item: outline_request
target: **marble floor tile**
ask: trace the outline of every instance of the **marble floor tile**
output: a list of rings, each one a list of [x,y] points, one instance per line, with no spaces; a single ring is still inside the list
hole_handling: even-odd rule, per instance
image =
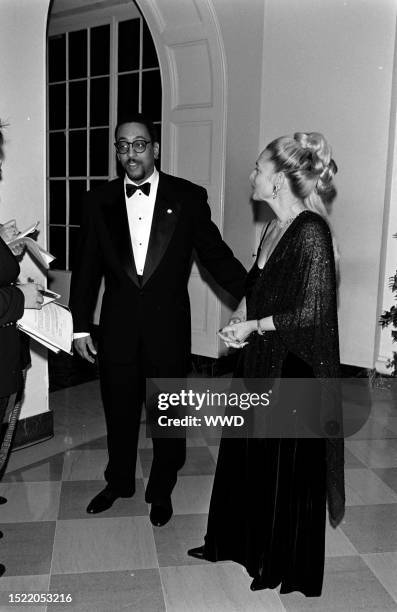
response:
[[[14,523],[0,524],[0,529],[4,532],[4,536],[1,540],[0,549],[0,561],[6,565],[6,572],[0,581],[11,576],[19,576],[42,575],[50,573],[51,559],[53,546],[56,521],[42,521],[40,522]]]
[[[207,563],[193,558],[187,555],[187,550],[202,545],[204,540],[204,536],[206,532],[207,518],[207,514],[198,514],[194,515],[174,515],[172,520],[160,529],[154,529],[154,535],[159,565],[160,567],[186,565],[200,564]]]
[[[179,476],[177,482],[172,494],[172,501],[174,514],[199,514],[208,512],[210,497],[212,489],[213,479],[212,475],[206,476]],[[144,479],[146,484],[148,479]]]
[[[87,515],[86,508],[92,498],[98,494],[106,485],[106,481],[93,480],[89,481],[66,481],[62,483],[59,507],[59,513],[58,518],[62,520],[69,519],[80,519],[96,516],[96,515]],[[144,494],[143,481],[140,479],[136,479],[136,491],[134,496],[130,498],[118,498],[109,509],[101,513],[101,517],[105,517],[140,516],[148,516],[148,506],[144,499]]]
[[[393,553],[379,553],[363,555],[364,561],[389,593],[397,604],[397,552]]]
[[[12,611],[13,612],[46,612],[46,605],[23,603],[25,604],[10,603],[15,601],[15,593],[35,594],[40,593],[47,594],[50,580],[50,575],[39,575],[15,576],[7,577],[7,573],[0,579],[0,612]]]
[[[358,554],[351,542],[343,532],[340,527],[333,528],[327,519],[326,528],[325,551],[325,557],[334,557],[353,556]]]
[[[64,467],[62,477],[62,481],[71,480],[103,480],[104,476],[104,471],[108,462],[108,456],[107,449],[89,449],[79,450],[73,449],[64,452]],[[139,456],[138,455],[136,469],[136,478],[142,478],[142,470]]]
[[[108,459],[108,455],[105,449],[76,450],[72,449],[65,452],[64,468],[62,478],[64,481],[73,480],[103,480],[104,476],[104,472]]]
[[[208,448],[214,460],[215,464],[216,465],[218,458],[219,449],[219,445],[210,445],[212,446],[208,446]]]
[[[61,481],[64,459],[64,453],[59,453],[25,466],[18,469],[12,470],[8,467],[6,472],[2,479],[2,483],[11,482],[27,482],[50,481]],[[22,448],[20,452],[23,452]]]
[[[360,554],[384,552],[397,552],[397,504],[383,504],[381,505],[351,506],[346,509],[345,517],[340,526],[342,530]]]
[[[360,557],[337,557],[326,560],[323,591],[321,597],[308,598],[297,592],[285,595],[280,595],[281,600],[287,612],[307,612],[311,611],[322,612],[383,612],[387,610],[395,610],[395,603],[375,576]]]
[[[345,468],[349,469],[358,468],[362,468],[366,467],[364,463],[357,458],[347,447],[345,444],[345,451],[344,449],[345,457]]]
[[[397,467],[393,468],[374,468],[373,470],[378,477],[385,483],[397,494]]]
[[[90,518],[83,520],[58,520],[55,537],[52,568],[52,574],[113,571],[154,568],[158,566],[152,530],[148,517],[137,516],[133,517],[105,518]]]
[[[397,439],[387,439],[385,440],[346,440],[346,446],[354,455],[368,467],[397,467]]]
[[[180,476],[203,475],[207,475],[214,474],[215,468],[215,462],[208,448],[203,446],[204,447],[187,447],[186,460],[184,467],[178,472],[178,479]],[[152,449],[140,449],[139,454],[141,461],[143,476],[149,477],[153,454]]]
[[[371,417],[365,423],[359,430],[352,435],[347,436],[347,440],[369,440],[378,439],[395,438],[397,434],[391,430],[386,423],[379,422],[378,419]]]
[[[10,522],[47,521],[55,520],[58,514],[61,482],[48,481],[48,482],[4,483],[0,485],[0,495],[6,497],[8,501],[5,505],[1,506],[1,510],[0,514],[2,522]]]
[[[251,580],[242,567],[234,563],[218,563],[212,564],[159,568],[163,586],[167,611],[174,612],[283,612],[284,608],[277,593],[272,590],[267,590],[251,592],[249,588]]]
[[[387,418],[387,422],[386,424],[388,429],[394,433],[395,435],[395,437],[397,437],[397,412],[395,409],[395,412],[396,416],[388,417]]]
[[[152,612],[166,612],[158,569],[140,569],[131,571],[118,571],[72,574],[57,574],[52,576],[50,590],[57,593],[70,592],[73,598],[72,604],[63,604],[49,605],[47,610],[57,610],[71,612],[115,612],[119,611]]]
[[[347,505],[365,505],[374,504],[397,503],[397,494],[389,487],[370,469],[345,469],[346,501]]]
[[[107,449],[107,439],[106,435],[102,435],[100,436],[92,439],[82,443],[82,444],[74,446],[72,450],[90,450]]]

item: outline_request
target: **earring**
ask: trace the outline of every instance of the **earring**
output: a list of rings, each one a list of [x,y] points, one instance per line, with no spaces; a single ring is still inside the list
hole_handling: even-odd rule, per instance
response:
[[[278,193],[280,189],[280,186],[276,184],[275,184],[273,188],[272,194],[272,198],[275,199],[277,198]]]

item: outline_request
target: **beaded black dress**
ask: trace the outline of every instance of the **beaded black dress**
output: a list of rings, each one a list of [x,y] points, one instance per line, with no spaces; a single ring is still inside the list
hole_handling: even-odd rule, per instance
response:
[[[240,439],[223,437],[221,441],[205,537],[204,558],[210,561],[231,560],[242,564],[262,588],[275,588],[281,585],[281,594],[297,590],[308,596],[320,596],[322,588],[324,565],[326,512],[327,499],[331,525],[336,526],[344,515],[343,439],[339,437],[295,438],[253,438],[248,436]],[[250,336],[248,345],[242,349],[235,377],[316,378],[323,380],[313,408],[318,411],[320,422],[334,422],[340,409],[339,399],[334,397],[332,381],[339,377],[339,355],[335,269],[331,234],[327,224],[319,215],[306,210],[296,217],[279,241],[262,270],[255,263],[248,276],[246,289],[247,321],[272,315],[276,329],[263,337],[255,333]]]

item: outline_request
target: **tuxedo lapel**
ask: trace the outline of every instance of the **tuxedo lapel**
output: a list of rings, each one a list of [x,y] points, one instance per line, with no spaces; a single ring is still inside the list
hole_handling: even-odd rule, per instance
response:
[[[159,264],[168,246],[176,226],[178,217],[180,210],[180,203],[174,199],[167,189],[167,177],[160,173],[159,183],[157,193],[152,222],[150,235],[143,276],[142,282],[145,284]]]
[[[139,286],[139,284],[132,247],[128,219],[125,202],[124,187],[124,183],[122,179],[115,186],[114,197],[105,203],[104,208],[104,215],[107,228],[115,249],[117,251],[122,267],[130,278]]]

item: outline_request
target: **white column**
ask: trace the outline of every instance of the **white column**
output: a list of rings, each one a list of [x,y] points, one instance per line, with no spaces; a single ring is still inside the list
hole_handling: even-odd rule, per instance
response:
[[[3,180],[0,185],[0,221],[16,218],[20,228],[25,228],[34,221],[40,221],[39,243],[45,247],[46,233],[46,189],[45,184],[46,170],[45,127],[45,97],[46,75],[45,63],[46,51],[46,28],[49,0],[0,0],[0,82],[1,86],[0,117],[10,125],[4,130],[5,140],[5,160],[3,166]],[[22,419],[48,411],[48,379],[46,353],[32,348],[32,368],[29,370],[25,398],[21,415]],[[26,255],[23,267],[23,273],[39,278],[40,274]]]

